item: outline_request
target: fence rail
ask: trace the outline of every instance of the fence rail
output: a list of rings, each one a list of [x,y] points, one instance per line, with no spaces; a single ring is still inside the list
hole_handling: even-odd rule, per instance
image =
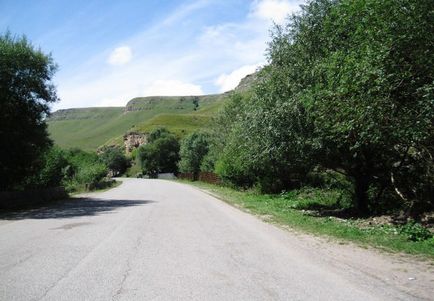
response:
[[[221,179],[214,173],[210,172],[200,172],[198,176],[197,180],[213,184],[217,184],[221,183]],[[196,180],[194,177],[193,173],[179,173],[177,176],[178,178],[183,179],[192,180],[190,181]]]

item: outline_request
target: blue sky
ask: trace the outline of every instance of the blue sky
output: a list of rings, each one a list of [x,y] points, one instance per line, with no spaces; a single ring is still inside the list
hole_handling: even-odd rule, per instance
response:
[[[265,63],[266,44],[269,39],[269,31],[273,23],[283,23],[286,15],[299,9],[302,0],[201,0],[179,1],[135,0],[121,1],[83,0],[66,1],[44,0],[0,0],[0,31],[4,32],[8,29],[14,34],[25,34],[32,43],[53,56],[59,67],[55,80],[61,101],[54,105],[53,109],[96,106],[124,106],[129,99],[138,96],[165,95],[195,95],[224,92],[236,86],[240,79]]]

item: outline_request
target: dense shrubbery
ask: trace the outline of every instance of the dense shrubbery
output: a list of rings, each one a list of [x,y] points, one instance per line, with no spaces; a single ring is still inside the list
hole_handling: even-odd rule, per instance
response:
[[[215,170],[223,179],[240,186],[257,185],[264,192],[277,192],[305,185],[322,184],[317,171],[333,171],[344,176],[343,183],[348,181],[352,186],[354,206],[361,213],[374,212],[384,205],[406,209],[409,214],[433,208],[434,190],[434,55],[434,8],[429,0],[409,0],[387,1],[314,0],[309,2],[300,13],[289,18],[285,26],[275,28],[268,51],[269,64],[259,73],[259,81],[251,96],[233,95],[218,119],[210,154],[214,154]]]
[[[40,159],[39,167],[39,171],[32,176],[28,178],[26,188],[32,187],[35,188],[44,188],[61,186],[68,175],[67,174],[69,163],[66,157],[64,152],[59,148],[54,146],[47,150]]]
[[[21,190],[47,188],[60,186],[64,186],[70,192],[89,190],[96,188],[104,182],[108,174],[109,168],[95,153],[89,153],[79,149],[63,150],[55,146],[48,149],[39,159],[37,163],[38,168],[33,175],[26,177],[20,184]]]
[[[68,191],[86,190],[93,189],[108,175],[108,168],[95,153],[90,153],[77,149],[74,149],[65,151],[65,156],[68,162],[67,168],[66,166],[64,183]]]

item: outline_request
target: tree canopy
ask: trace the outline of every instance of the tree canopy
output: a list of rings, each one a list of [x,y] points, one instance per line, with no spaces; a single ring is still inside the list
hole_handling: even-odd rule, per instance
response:
[[[310,173],[318,166],[344,174],[354,187],[354,205],[361,212],[373,210],[382,196],[393,193],[396,200],[413,208],[418,204],[429,203],[433,200],[434,114],[434,7],[431,0],[404,0],[390,1],[368,0],[313,0],[304,5],[301,12],[288,18],[287,24],[275,27],[268,50],[269,65],[259,73],[259,81],[252,95],[242,102],[236,98],[221,113],[227,119],[225,137],[219,136],[221,150],[216,163],[216,171],[224,178],[237,184],[258,184],[263,190],[275,192],[308,181]]]
[[[20,188],[25,178],[34,173],[37,168],[38,159],[42,153],[51,143],[46,130],[45,118],[49,113],[49,104],[58,100],[52,79],[57,67],[50,55],[44,54],[41,50],[37,49],[23,37],[14,37],[9,32],[0,36],[0,141],[1,145],[0,152],[0,176],[2,180],[0,184],[0,190]]]

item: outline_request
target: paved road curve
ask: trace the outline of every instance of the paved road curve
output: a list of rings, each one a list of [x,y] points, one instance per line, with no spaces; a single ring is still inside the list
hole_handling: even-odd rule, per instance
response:
[[[64,202],[47,208],[0,215],[0,300],[235,300],[416,300],[431,297],[432,272],[397,258],[395,263],[386,256],[347,245],[341,245],[290,232],[265,223],[222,202],[190,186],[161,180],[125,179],[121,186],[103,193],[92,194],[88,198]]]

